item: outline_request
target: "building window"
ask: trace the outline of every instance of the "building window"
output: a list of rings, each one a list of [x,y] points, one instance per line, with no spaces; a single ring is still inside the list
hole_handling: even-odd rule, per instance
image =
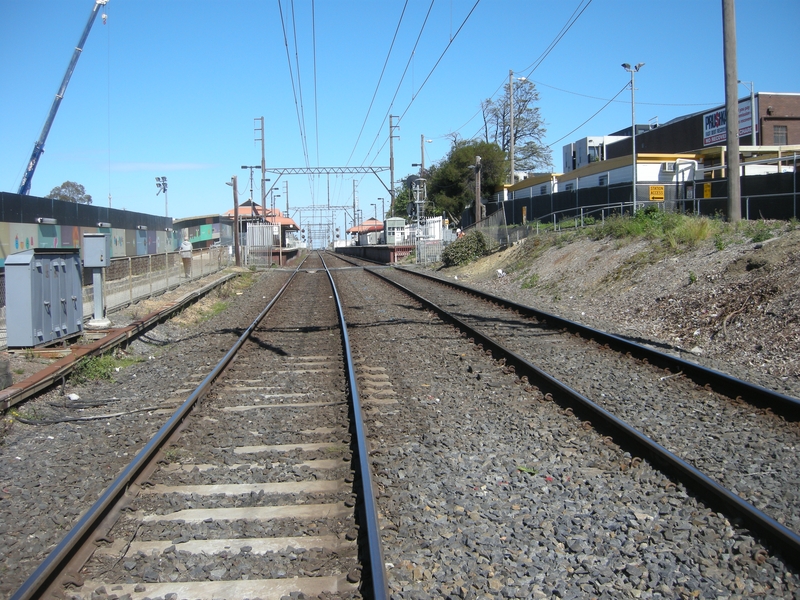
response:
[[[570,192],[574,190],[574,183],[569,183],[565,184],[565,191]]]
[[[607,184],[607,175],[600,175],[598,179],[598,185],[601,186],[606,186]]]
[[[788,134],[786,125],[774,125],[773,130],[773,145],[788,145]]]
[[[547,187],[546,185],[542,185],[540,188],[540,195],[547,195]]]

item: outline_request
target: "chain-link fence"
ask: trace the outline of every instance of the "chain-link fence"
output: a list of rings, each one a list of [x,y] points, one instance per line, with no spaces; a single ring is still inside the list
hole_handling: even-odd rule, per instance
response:
[[[139,300],[162,293],[182,283],[203,277],[231,266],[233,262],[229,247],[223,246],[198,250],[194,250],[188,275],[184,272],[184,265],[178,252],[112,259],[109,267],[105,269],[103,291],[106,311],[109,312]],[[82,293],[84,321],[92,317],[94,308],[94,287],[92,283],[92,268],[84,268]],[[6,280],[4,272],[0,278],[0,297],[2,301],[0,308],[0,348],[6,348]]]
[[[480,221],[476,224],[470,226],[464,231],[478,230],[486,237],[489,251],[494,252],[509,246],[509,234],[504,210],[498,210]]]

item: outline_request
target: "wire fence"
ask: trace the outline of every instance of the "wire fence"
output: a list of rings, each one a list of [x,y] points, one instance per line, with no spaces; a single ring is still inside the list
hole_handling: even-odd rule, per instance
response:
[[[229,247],[222,246],[198,250],[194,250],[191,261],[185,265],[178,252],[112,259],[109,267],[104,270],[103,294],[107,314],[140,300],[158,295],[189,281],[201,278],[231,266],[233,261]],[[84,322],[93,316],[94,304],[94,287],[92,283],[92,269],[86,268],[83,273],[82,300]],[[0,298],[2,302],[0,309],[0,349],[7,349],[6,310],[6,300],[7,294],[5,272],[0,277]]]
[[[496,211],[474,224],[467,226],[464,230],[465,233],[475,230],[480,231],[486,238],[489,252],[494,252],[509,246],[509,229],[507,225],[505,211],[501,209]]]

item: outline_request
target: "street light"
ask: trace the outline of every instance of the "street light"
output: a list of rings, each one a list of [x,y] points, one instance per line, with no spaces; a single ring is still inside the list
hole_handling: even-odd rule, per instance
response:
[[[756,116],[755,109],[754,86],[754,82],[749,82],[738,80],[739,84],[745,85],[749,88],[750,94],[751,125],[751,141],[752,145],[757,145],[756,130]]]
[[[168,205],[167,190],[168,186],[167,181],[167,177],[165,176],[163,177],[155,177],[157,188],[158,188],[157,195],[162,191],[164,192],[165,196],[165,217],[168,217]]]
[[[374,219],[377,220],[376,203],[370,203],[374,210],[373,215],[374,213]]]
[[[634,74],[639,71],[642,66],[646,63],[639,63],[632,67],[627,62],[620,65],[631,74],[631,99],[632,127],[632,171],[633,209],[633,213],[635,214],[637,207],[637,171],[636,148],[636,134],[635,111],[635,83]]]
[[[385,209],[385,203],[384,198],[377,198],[377,200],[380,200],[382,204],[382,220],[385,220],[386,216]]]

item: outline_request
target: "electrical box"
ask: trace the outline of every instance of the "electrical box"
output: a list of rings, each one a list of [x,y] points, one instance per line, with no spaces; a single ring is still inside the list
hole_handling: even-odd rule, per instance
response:
[[[63,339],[83,331],[82,272],[79,249],[63,249],[35,248],[7,256],[5,263],[7,342],[7,347],[32,347]]]
[[[111,236],[101,233],[83,233],[83,252],[84,258],[83,263],[84,267],[90,268],[102,268],[110,266],[111,252]]]

